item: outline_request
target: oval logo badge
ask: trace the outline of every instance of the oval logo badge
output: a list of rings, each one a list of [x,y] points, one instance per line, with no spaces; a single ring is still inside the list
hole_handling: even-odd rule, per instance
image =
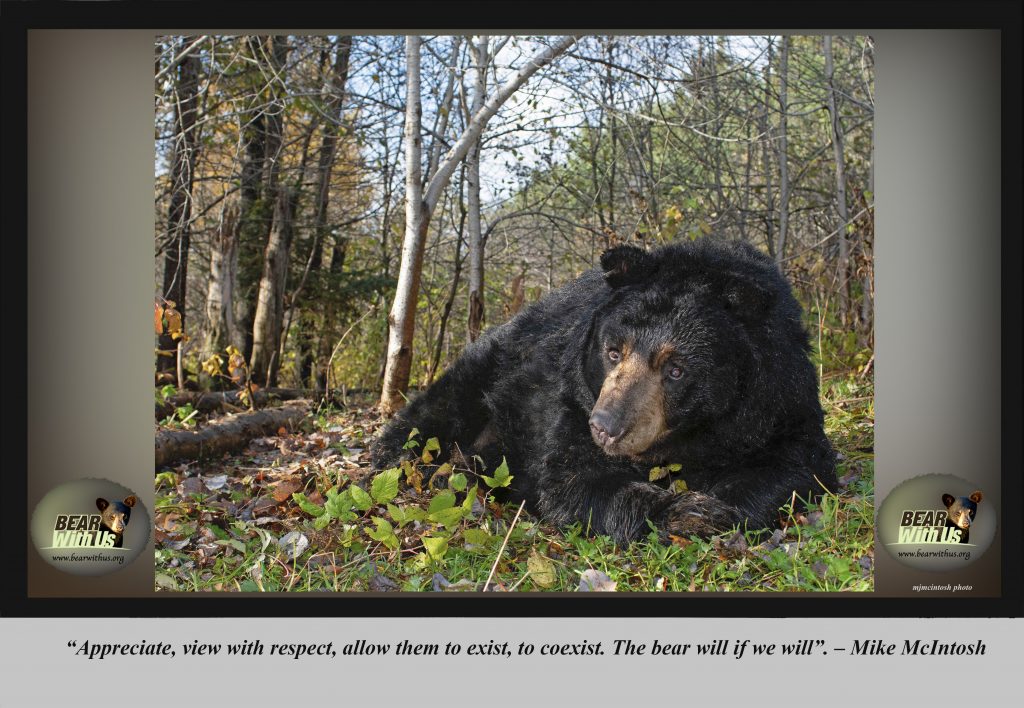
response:
[[[44,560],[57,569],[77,575],[100,575],[120,570],[137,557],[145,547],[149,538],[150,520],[146,508],[135,493],[119,484],[104,479],[82,479],[59,485],[46,494],[36,507],[31,520],[31,537],[36,548]]]
[[[997,526],[996,510],[982,488],[956,476],[929,474],[907,480],[892,490],[880,506],[877,524],[879,539],[891,556],[900,563],[916,569],[942,571],[959,569],[977,560],[993,542]]]

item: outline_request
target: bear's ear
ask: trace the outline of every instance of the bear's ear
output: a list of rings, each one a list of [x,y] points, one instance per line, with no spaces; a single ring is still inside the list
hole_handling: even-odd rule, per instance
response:
[[[103,498],[96,498],[96,505],[99,511],[103,511],[110,505],[109,501]]]
[[[970,500],[976,504],[981,502],[983,498],[983,495],[981,491],[974,491],[969,497]]]
[[[138,499],[134,496],[127,496],[123,501],[124,504],[129,507],[134,507]]]
[[[951,506],[955,501],[955,497],[949,494],[942,494],[942,500],[944,504],[947,508]]]
[[[607,283],[613,288],[639,283],[647,278],[654,269],[654,259],[646,252],[634,246],[625,245],[605,250],[600,259],[600,264]]]
[[[724,296],[724,304],[727,310],[735,311],[739,316],[746,318],[757,318],[764,314],[770,307],[774,301],[775,297],[774,293],[757,282],[742,276],[736,276],[728,279],[723,288]]]

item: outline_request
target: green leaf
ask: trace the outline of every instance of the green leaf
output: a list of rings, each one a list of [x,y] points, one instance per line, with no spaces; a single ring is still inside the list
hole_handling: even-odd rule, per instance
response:
[[[411,449],[419,446],[420,443],[414,438],[420,434],[418,428],[413,428],[408,435],[407,442],[403,445],[403,449]]]
[[[388,513],[394,521],[398,524],[400,529],[407,521],[407,519],[404,510],[394,504],[388,503],[387,506]]]
[[[428,514],[433,514],[439,511],[451,508],[455,505],[455,494],[450,491],[442,491],[432,498],[428,506]]]
[[[464,491],[468,485],[468,480],[465,474],[460,472],[461,473],[456,473],[450,476],[449,483],[450,488],[458,492]]]
[[[371,496],[376,503],[380,504],[392,501],[398,495],[398,488],[401,471],[398,467],[383,471],[374,477],[371,486]]]
[[[314,521],[313,525],[315,529],[320,530],[324,529],[328,525],[332,519],[332,516],[328,514],[322,514],[321,516],[317,517]]]
[[[326,513],[324,507],[317,505],[310,501],[308,499],[303,493],[296,492],[292,494],[292,498],[302,510],[314,517],[319,517]]]
[[[668,474],[668,469],[660,466],[656,466],[651,469],[649,475],[649,481],[652,482],[665,478]]]
[[[669,488],[670,491],[675,494],[680,494],[684,493],[688,491],[688,487],[684,479],[677,479],[672,482]]]
[[[507,462],[503,456],[502,462],[495,471],[493,478],[482,474],[482,478],[490,488],[495,488],[508,487],[511,483],[513,476],[509,474]]]
[[[442,525],[449,528],[458,524],[464,516],[465,512],[462,507],[450,507],[433,512],[428,515],[428,520]]]
[[[343,519],[351,516],[350,512],[354,503],[350,490],[357,487],[353,487],[345,490],[343,492],[330,495],[325,505],[326,510],[333,518]]]
[[[467,517],[469,517],[472,513],[473,503],[477,496],[478,484],[475,484],[473,488],[468,493],[461,506],[464,510]]]
[[[439,560],[443,558],[448,549],[448,539],[444,537],[423,537],[422,540],[428,556],[435,560]]]
[[[376,516],[371,518],[377,527],[373,530],[367,529],[366,531],[368,536],[373,539],[382,542],[389,548],[396,550],[400,547],[400,543],[390,523],[385,519]]]
[[[678,463],[675,463],[668,465],[668,470],[671,472],[680,472],[682,469],[682,465]]]
[[[527,568],[534,583],[541,588],[548,588],[554,585],[557,580],[557,573],[553,562],[546,557],[538,553],[535,549],[531,549],[527,562]]]
[[[370,509],[373,504],[373,501],[368,493],[360,487],[356,485],[352,485],[348,490],[355,506],[362,511],[366,511]]]
[[[494,537],[486,531],[482,529],[474,529],[467,529],[462,532],[464,540],[470,544],[483,547],[490,545]]]

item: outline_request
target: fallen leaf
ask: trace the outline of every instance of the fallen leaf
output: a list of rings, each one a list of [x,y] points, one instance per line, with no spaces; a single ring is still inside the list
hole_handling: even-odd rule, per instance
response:
[[[677,546],[684,549],[693,543],[690,539],[683,537],[671,534],[669,534],[669,538],[672,543]]]
[[[599,592],[611,592],[615,591],[617,583],[604,573],[594,569],[586,569],[581,575],[579,586],[579,591],[584,592],[590,591]]]
[[[177,583],[172,577],[165,574],[157,574],[155,577],[155,582],[157,586],[166,589],[174,590],[177,589]]]
[[[395,582],[384,576],[376,572],[369,582],[369,590],[376,592],[391,592],[398,591],[399,587]]]
[[[290,499],[292,494],[301,490],[302,486],[299,480],[293,478],[283,480],[273,487],[273,497],[276,502],[280,503]]]
[[[548,558],[538,553],[535,549],[531,549],[527,562],[527,568],[531,578],[536,585],[542,588],[548,588],[554,585],[557,580],[557,573],[553,562]]]
[[[186,496],[192,494],[205,494],[208,490],[203,481],[200,477],[192,477],[182,480],[179,486],[181,496]]]
[[[309,540],[305,535],[297,531],[291,531],[280,538],[277,542],[279,546],[284,550],[288,559],[293,560],[302,554],[309,546]]]
[[[219,475],[202,478],[204,483],[209,490],[216,490],[222,488],[227,484],[228,477],[225,473],[221,475]]]

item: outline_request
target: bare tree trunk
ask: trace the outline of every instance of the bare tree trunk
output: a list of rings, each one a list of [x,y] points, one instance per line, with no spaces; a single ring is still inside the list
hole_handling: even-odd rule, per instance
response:
[[[835,165],[836,181],[836,198],[839,221],[837,236],[838,248],[838,278],[841,319],[846,322],[849,312],[849,246],[846,232],[849,221],[846,201],[845,172],[843,137],[837,103],[834,81],[834,68],[831,35],[826,35],[824,39],[825,67],[827,86],[827,99],[830,118]]]
[[[436,376],[440,363],[446,330],[452,308],[456,297],[461,275],[464,260],[461,249],[464,238],[464,228],[467,218],[467,211],[460,193],[460,219],[457,231],[454,258],[454,271],[448,296],[443,309],[435,348],[428,371],[428,378],[431,382]],[[459,181],[465,183],[464,175]]]
[[[406,40],[406,116],[403,136],[406,165],[406,224],[401,263],[394,302],[388,317],[389,327],[388,349],[380,407],[383,414],[390,416],[404,405],[403,393],[407,388],[410,377],[414,328],[415,299],[418,295],[427,223],[426,207],[423,201],[423,185],[421,180],[422,156],[421,129],[422,111],[420,93],[420,63],[421,37],[411,34]]]
[[[770,253],[778,260],[777,250],[775,242],[774,229],[775,210],[774,201],[773,171],[771,163],[772,141],[772,133],[769,119],[771,94],[771,71],[772,49],[771,39],[769,39],[768,52],[768,60],[763,71],[764,75],[764,109],[762,114],[761,129],[763,142],[762,159],[765,187],[765,203],[767,212],[766,225],[766,241]]]
[[[202,62],[194,52],[181,60],[176,88],[175,115],[175,133],[173,146],[171,173],[171,195],[167,221],[168,247],[165,254],[162,293],[165,299],[173,302],[181,317],[181,331],[185,332],[187,269],[190,246],[190,228],[194,171],[198,148],[197,128],[199,73]],[[157,356],[157,370],[161,372],[176,371],[179,343],[166,333],[159,336],[158,349],[162,352],[173,352],[174,356]],[[195,37],[183,37],[182,46],[187,47],[195,41]]]
[[[265,258],[266,247],[273,224],[273,214],[277,206],[278,188],[283,140],[283,122],[285,91],[280,78],[290,50],[286,36],[250,37],[250,49],[256,62],[265,67],[263,79],[266,83],[260,92],[264,97],[264,102],[254,111],[247,149],[247,167],[251,170],[260,170],[254,176],[243,171],[243,190],[247,179],[256,179],[258,187],[248,210],[243,210],[239,265],[239,287],[235,289],[239,306],[236,316],[241,341],[237,343],[247,360],[251,360],[254,332],[254,320]]]
[[[239,207],[236,202],[224,209],[211,249],[210,272],[205,311],[206,317],[206,334],[202,355],[205,359],[225,350],[230,341],[230,334],[234,327],[233,298],[233,288],[238,262],[238,249]]]
[[[284,309],[284,295],[288,266],[288,260],[293,234],[293,214],[297,193],[287,187],[280,187],[274,213],[273,226],[267,246],[254,319],[253,330],[253,347],[250,366],[253,381],[261,385],[275,385],[280,363],[278,353],[282,332]]]
[[[380,409],[384,415],[391,416],[403,406],[411,372],[413,335],[415,330],[415,305],[418,297],[427,229],[430,217],[457,166],[481,135],[488,121],[518,88],[540,69],[564,51],[575,41],[575,37],[564,37],[529,60],[487,99],[481,109],[473,115],[464,132],[444,157],[424,189],[421,179],[422,148],[420,134],[422,112],[420,98],[420,37],[409,36],[406,43],[407,85],[406,124],[404,137],[407,170],[406,181],[406,226],[395,298],[389,317],[388,351],[383,379]]]
[[[309,257],[301,278],[290,298],[292,309],[299,306],[300,296],[310,274],[319,272],[323,264],[323,253],[328,231],[327,213],[330,197],[330,187],[337,150],[337,143],[342,117],[352,43],[352,36],[341,36],[338,41],[332,73],[325,90],[326,96],[324,110],[327,120],[324,126],[318,161],[316,201],[314,209],[313,239]],[[300,363],[300,379],[312,388],[318,388],[322,378],[322,361],[317,361],[315,344],[312,327],[302,327],[299,335]]]
[[[468,210],[467,215],[469,305],[468,306],[468,340],[471,342],[476,340],[483,328],[485,320],[484,285],[484,259],[481,224],[480,177],[480,152],[482,140],[478,139],[469,150],[466,157],[466,178],[468,190],[467,199]],[[489,36],[479,36],[473,49],[475,62],[475,76],[470,114],[475,115],[483,105],[486,89],[486,71],[488,63],[488,50]]]
[[[780,62],[780,119],[778,153],[780,180],[779,232],[775,252],[776,263],[781,270],[784,259],[788,233],[790,188],[788,170],[788,66],[790,37],[783,35]]]

